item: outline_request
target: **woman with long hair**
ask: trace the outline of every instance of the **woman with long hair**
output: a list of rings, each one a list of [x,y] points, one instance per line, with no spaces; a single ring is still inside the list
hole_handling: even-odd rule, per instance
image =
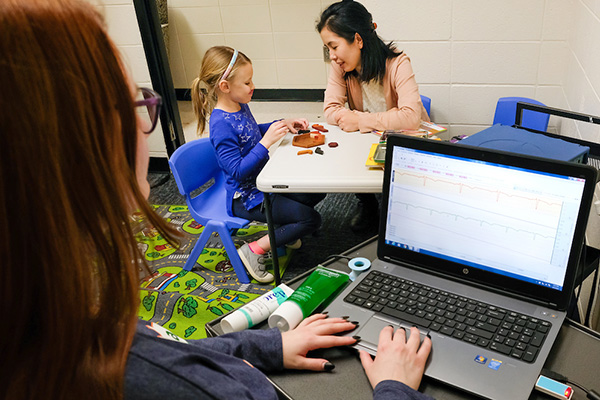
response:
[[[373,130],[415,130],[419,128],[421,120],[430,121],[427,113],[423,107],[409,57],[402,51],[397,50],[393,43],[385,43],[377,34],[377,26],[368,10],[361,3],[351,0],[344,0],[332,4],[322,12],[316,26],[324,44],[329,51],[331,62],[329,77],[324,100],[324,112],[327,122],[338,126],[345,131],[354,131],[369,132]],[[379,204],[374,194],[356,194],[359,201],[357,210],[349,226],[355,231],[361,231],[377,226],[379,219]]]
[[[150,191],[146,177],[148,162],[145,134],[138,126],[132,89],[124,73],[125,69],[93,8],[84,4],[57,0],[3,0],[0,10],[0,134],[3,144],[0,148],[0,227],[2,233],[0,243],[3,260],[0,301],[4,325],[0,349],[3,359],[0,377],[0,398],[115,398],[121,391],[128,351],[136,330],[139,274],[145,267],[139,255],[130,222],[131,213],[138,208],[147,221],[173,243],[173,230],[154,214],[145,200]]]

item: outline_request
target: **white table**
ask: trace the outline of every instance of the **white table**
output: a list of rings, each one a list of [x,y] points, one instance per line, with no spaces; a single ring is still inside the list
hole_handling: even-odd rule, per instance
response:
[[[380,136],[374,133],[344,132],[338,127],[325,124],[321,124],[329,131],[324,134],[326,144],[319,146],[323,151],[323,155],[314,153],[315,147],[310,148],[314,154],[297,155],[298,151],[306,149],[292,145],[293,136],[290,132],[280,141],[278,146],[272,146],[270,150],[270,159],[257,178],[257,188],[263,192],[270,193],[375,193],[381,192],[383,179],[382,169],[371,169],[365,166],[371,144],[378,143]],[[339,146],[334,148],[327,146],[331,142],[337,142]]]
[[[279,143],[270,148],[270,159],[257,177],[257,188],[266,194],[271,193],[378,193],[382,191],[383,175],[383,170],[378,168],[373,169],[365,166],[366,161],[372,144],[379,142],[380,136],[374,133],[344,132],[339,127],[320,123],[328,130],[325,134],[325,144],[319,146],[323,151],[322,155],[315,153],[316,147],[312,147],[313,154],[298,155],[297,153],[305,148],[293,146],[292,142],[294,135],[288,134]],[[274,233],[269,196],[265,194],[265,207],[271,248],[275,248]],[[274,272],[276,285],[280,283],[278,257],[273,257]],[[337,142],[339,146],[331,148],[327,145],[331,142]]]

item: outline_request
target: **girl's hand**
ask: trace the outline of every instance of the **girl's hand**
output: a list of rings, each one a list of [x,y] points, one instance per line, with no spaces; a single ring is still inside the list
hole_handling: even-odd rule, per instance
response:
[[[415,327],[411,328],[410,337],[406,341],[406,332],[401,328],[394,333],[393,327],[389,326],[382,329],[380,334],[376,358],[373,360],[367,352],[360,350],[360,357],[363,367],[370,382],[374,389],[380,381],[386,380],[394,380],[399,381],[416,390],[418,390],[424,371],[425,364],[431,349],[431,341],[427,336],[421,344],[419,330]]]
[[[308,121],[305,119],[286,119],[284,121],[289,130],[294,134],[298,133],[298,129],[307,129],[308,127]]]
[[[324,359],[310,358],[305,357],[309,351],[324,348],[329,348],[338,346],[351,345],[356,343],[356,339],[348,336],[332,336],[338,333],[355,329],[356,325],[341,318],[329,318],[324,314],[315,314],[302,321],[295,329],[282,333],[283,359],[284,367],[290,369],[303,369],[316,371],[333,370],[333,365]]]
[[[279,120],[281,121],[276,121],[271,124],[267,131],[262,138],[259,143],[263,144],[267,150],[272,145],[285,136],[289,130],[284,120]]]

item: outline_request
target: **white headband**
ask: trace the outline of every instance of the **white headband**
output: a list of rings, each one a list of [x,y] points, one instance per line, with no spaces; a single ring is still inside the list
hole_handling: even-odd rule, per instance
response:
[[[231,71],[236,60],[238,55],[238,50],[234,50],[234,52],[230,62],[221,79],[222,80],[226,80]]]

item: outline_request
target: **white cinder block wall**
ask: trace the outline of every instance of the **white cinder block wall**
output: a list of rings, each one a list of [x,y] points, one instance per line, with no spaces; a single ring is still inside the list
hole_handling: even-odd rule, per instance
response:
[[[573,24],[570,29],[567,44],[567,53],[565,57],[565,73],[563,79],[563,94],[564,108],[596,116],[600,115],[600,55],[598,51],[600,40],[600,0],[577,0],[573,8]],[[591,141],[600,142],[600,126],[586,123],[574,123],[564,119],[561,128],[561,133],[569,136],[578,137]]]
[[[139,87],[152,87],[151,80],[141,37],[133,4],[131,0],[86,0],[95,5],[104,16],[109,34],[121,53],[123,58],[128,66],[133,79]],[[161,126],[162,125],[158,124],[155,131],[148,139],[149,148],[151,157],[167,158],[167,154]]]
[[[435,121],[449,127],[450,134],[471,134],[491,125],[496,99],[505,96],[520,96],[534,98],[551,106],[600,115],[599,86],[594,87],[594,75],[600,81],[600,55],[592,50],[600,34],[599,14],[600,2],[594,0],[363,0],[363,4],[371,11],[378,26],[378,33],[386,40],[392,40],[411,57],[421,92],[432,98],[432,116]],[[244,51],[255,63],[255,82],[259,88],[325,88],[328,67],[322,60],[321,42],[313,27],[319,12],[332,1],[307,0],[170,0],[171,60],[176,87],[188,87],[195,76],[204,51],[214,44],[226,44]],[[573,123],[563,123],[567,133],[598,141],[599,129],[593,126],[576,128]],[[562,121],[552,118],[551,129],[560,130]]]
[[[371,11],[378,26],[378,33],[387,41],[392,40],[411,57],[421,93],[432,98],[432,117],[434,121],[448,127],[450,134],[472,134],[491,124],[497,98],[505,96],[520,96],[534,98],[548,105],[600,116],[600,52],[596,51],[600,38],[600,0],[362,0],[363,4]],[[332,2],[319,0],[169,0],[170,60],[175,86],[179,88],[189,87],[197,72],[204,51],[213,45],[224,44],[238,48],[253,60],[257,88],[274,88],[325,89],[327,77],[327,65],[322,58],[322,44],[314,26],[320,11]],[[140,82],[147,78],[147,69],[141,59],[142,51],[138,33],[133,32],[136,24],[131,0],[88,0],[103,5],[111,34],[132,66],[135,79]],[[551,129],[588,140],[600,141],[600,128],[589,124],[578,124],[551,118]],[[160,135],[153,135],[153,139],[161,139]]]

